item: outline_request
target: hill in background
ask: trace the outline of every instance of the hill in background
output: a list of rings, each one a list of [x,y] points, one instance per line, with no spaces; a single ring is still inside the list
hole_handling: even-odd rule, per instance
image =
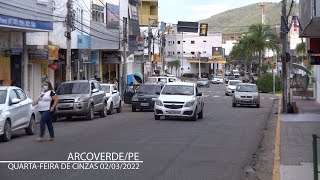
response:
[[[210,18],[199,21],[201,22],[209,24],[209,32],[221,32],[225,34],[230,33],[240,33],[247,32],[249,26],[253,24],[261,23],[261,18],[262,10],[260,6],[259,7],[260,3],[255,3],[257,4],[253,4],[246,6],[230,10],[224,12],[210,17]],[[280,26],[281,8],[281,3],[273,3],[267,2],[269,3],[265,3],[265,14],[266,24],[271,25],[272,28],[275,28],[276,26]],[[291,15],[297,15],[299,11],[298,4],[294,4]],[[287,9],[289,10],[289,6]]]

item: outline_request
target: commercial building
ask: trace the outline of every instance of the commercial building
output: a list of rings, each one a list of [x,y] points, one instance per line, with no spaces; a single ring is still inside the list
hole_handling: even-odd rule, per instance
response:
[[[299,1],[300,11],[300,16],[299,18],[302,31],[300,31],[300,37],[303,37],[307,39],[306,43],[307,47],[306,49],[310,51],[314,51],[314,53],[310,53],[309,55],[309,59],[308,59],[311,65],[314,65],[314,92],[316,100],[316,101],[320,103],[320,93],[319,89],[320,85],[320,59],[318,54],[320,53],[320,33],[319,29],[320,25],[320,4],[315,1],[307,0],[301,0]]]
[[[13,85],[18,86],[25,90],[30,97],[37,97],[41,89],[41,82],[45,80],[53,80],[53,71],[48,67],[53,61],[55,48],[47,45],[53,45],[48,41],[49,37],[49,33],[53,30],[53,0],[26,0],[22,1],[18,0],[14,0],[8,1],[4,0],[0,0],[0,52],[0,79],[3,85]],[[60,22],[64,20],[62,16],[57,16]]]
[[[224,57],[224,53],[222,47],[222,33],[211,33],[206,36],[201,36],[197,33],[183,33],[177,32],[177,27],[168,28],[170,32],[165,35],[166,41],[165,51],[166,57],[165,61],[168,62],[175,60],[180,60],[181,67],[177,69],[175,68],[172,69],[172,74],[179,76],[185,73],[199,73],[199,56],[200,58],[201,73],[208,74],[215,74],[219,71],[224,69],[224,65],[226,61]],[[168,69],[167,72],[171,73],[171,69]]]
[[[158,0],[141,0],[141,4],[138,9],[139,17],[139,25],[142,26],[153,26],[157,27],[158,26],[157,22],[158,18]]]

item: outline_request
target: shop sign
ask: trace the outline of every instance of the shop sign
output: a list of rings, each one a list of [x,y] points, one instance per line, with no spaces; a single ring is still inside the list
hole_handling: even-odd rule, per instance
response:
[[[48,60],[48,51],[44,50],[29,50],[28,54],[29,60]]]
[[[58,46],[48,45],[49,56],[48,54],[49,61],[50,60],[59,60],[59,48]]]

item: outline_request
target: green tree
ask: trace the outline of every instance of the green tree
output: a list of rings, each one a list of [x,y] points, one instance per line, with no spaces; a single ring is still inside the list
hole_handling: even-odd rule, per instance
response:
[[[252,70],[251,68],[252,62],[254,55],[254,40],[253,36],[247,34],[240,40],[238,44],[234,45],[231,52],[230,53],[231,58],[236,59],[240,61],[245,61],[246,69],[248,70],[249,76],[249,80],[251,80],[252,74],[251,75]]]
[[[258,54],[259,70],[258,74],[260,78],[261,72],[262,58],[265,50],[268,49],[278,52],[279,52],[279,46],[278,48],[279,39],[276,34],[275,31],[273,31],[269,25],[258,24],[254,24],[249,27],[249,31],[248,33],[253,40],[252,42],[254,46],[254,52],[256,52]]]
[[[173,66],[176,70],[176,77],[177,75],[178,70],[181,66],[181,64],[180,60],[174,60],[173,62],[172,60]]]
[[[173,64],[174,61],[168,61],[167,63],[167,67],[171,70],[170,71],[172,75],[172,70],[174,66],[174,62]]]

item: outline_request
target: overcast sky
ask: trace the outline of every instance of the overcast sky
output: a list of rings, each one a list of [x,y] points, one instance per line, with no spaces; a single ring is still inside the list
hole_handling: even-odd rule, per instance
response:
[[[163,21],[167,23],[171,23],[175,24],[179,21],[196,21],[207,18],[213,15],[232,9],[245,6],[251,4],[257,3],[261,3],[261,0],[159,0],[159,17],[160,21]],[[266,0],[263,2],[281,2],[281,0]]]

